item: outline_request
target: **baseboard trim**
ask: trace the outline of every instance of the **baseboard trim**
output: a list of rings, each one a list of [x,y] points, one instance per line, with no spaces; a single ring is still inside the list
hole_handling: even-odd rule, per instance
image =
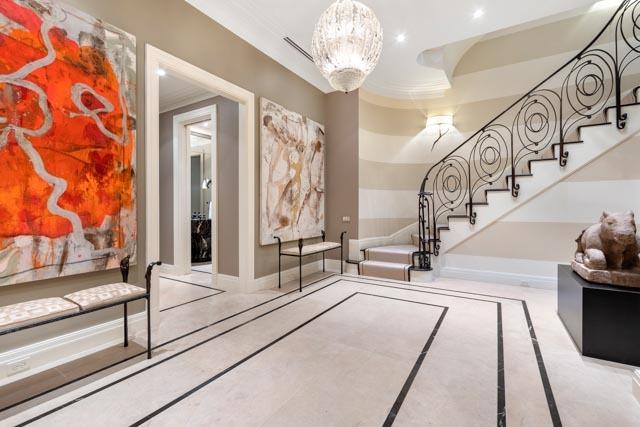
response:
[[[557,277],[527,275],[523,274],[510,273],[495,271],[489,271],[450,267],[440,267],[439,277],[485,282],[515,286],[536,288],[552,290],[557,289]]]
[[[180,275],[175,265],[163,263],[162,265],[158,267],[159,271],[160,275],[161,274]]]
[[[215,283],[215,287],[228,292],[241,291],[240,286],[240,281],[238,276],[234,276],[222,274],[215,274],[216,279]]]
[[[277,288],[278,286],[278,272],[254,279],[247,287],[245,291],[249,292]],[[302,276],[304,277],[322,270],[322,261],[320,260],[302,265]],[[296,267],[281,271],[281,281],[284,283],[298,279],[299,275],[299,268],[297,267]],[[327,265],[329,265],[328,260],[327,261]]]
[[[123,343],[123,319],[119,318],[80,330],[61,335],[8,351],[0,354],[0,386],[7,384],[102,350]],[[135,333],[146,328],[146,313],[142,312],[129,316],[129,338],[133,337]],[[24,359],[28,360],[29,369],[14,375],[8,376],[7,365]]]

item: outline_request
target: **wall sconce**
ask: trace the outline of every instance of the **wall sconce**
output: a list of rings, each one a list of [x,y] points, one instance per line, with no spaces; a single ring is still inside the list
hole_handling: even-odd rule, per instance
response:
[[[432,151],[439,140],[445,135],[446,135],[453,126],[453,115],[439,115],[437,116],[432,116],[427,118],[426,125],[426,130],[431,130],[437,128],[438,132],[438,136],[435,140],[432,145],[431,150]]]
[[[202,189],[205,190],[210,188],[212,184],[212,179],[210,178],[205,178],[202,183]]]

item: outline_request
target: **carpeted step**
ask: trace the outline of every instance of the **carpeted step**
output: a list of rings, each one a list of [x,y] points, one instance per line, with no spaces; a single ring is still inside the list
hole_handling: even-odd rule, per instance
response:
[[[410,277],[409,270],[412,264],[406,264],[389,262],[367,260],[360,262],[360,275],[369,276],[381,278],[385,278],[394,280],[409,281]]]
[[[384,246],[365,249],[365,260],[413,265],[412,254],[418,250],[418,246],[408,245],[396,245],[392,246]]]

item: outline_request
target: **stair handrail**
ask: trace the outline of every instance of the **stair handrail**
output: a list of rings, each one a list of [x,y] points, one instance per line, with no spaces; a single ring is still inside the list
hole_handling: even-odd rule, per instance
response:
[[[434,169],[455,158],[457,153],[464,147],[469,146],[472,154],[476,146],[471,144],[472,140],[477,145],[484,141],[477,138],[492,126],[507,127],[497,122],[509,112],[519,112],[515,108],[541,90],[542,86],[571,66],[576,66],[590,51],[608,55],[612,63],[608,64],[604,57],[605,65],[612,65],[614,69],[609,69],[615,89],[616,127],[621,130],[625,128],[627,115],[622,113],[621,94],[621,79],[623,70],[640,56],[640,36],[634,33],[633,37],[638,41],[638,46],[632,46],[626,36],[622,27],[623,21],[627,12],[631,11],[634,28],[640,33],[640,0],[623,0],[604,26],[584,48],[551,74],[515,101],[429,168],[422,181],[419,193],[419,227],[420,251],[423,255],[422,259],[438,254],[440,240],[436,222],[436,209],[434,195],[425,188]],[[546,147],[556,145],[560,146],[558,159],[561,166],[565,166],[569,154],[564,149],[564,134],[586,116],[579,118],[564,128],[562,96],[567,88],[566,84],[571,76],[572,69],[560,86],[560,95],[548,89],[542,91],[551,92],[560,99],[559,112],[553,111],[560,118],[555,120],[559,123],[559,143],[547,143]],[[615,32],[613,41],[615,46],[615,56],[601,49],[592,50],[593,47],[610,27],[615,22]],[[516,182],[513,147],[514,133],[507,128],[510,134],[511,154],[511,193],[515,198],[518,194],[519,186]],[[468,218],[473,225],[476,217],[473,209],[473,191],[471,183],[471,162],[468,162],[469,200]],[[622,57],[618,57],[618,32],[622,34],[622,39],[631,50]],[[621,63],[628,59],[628,55],[633,52],[638,53],[637,57],[633,58],[621,67]],[[605,104],[609,101],[611,93],[602,106],[595,114],[608,108]],[[422,268],[430,269],[430,259],[427,259]],[[499,178],[510,168],[506,165],[500,173]],[[573,114],[583,114],[584,110],[580,111],[574,110]],[[425,221],[425,206],[428,213]],[[600,81],[604,88],[605,80]]]

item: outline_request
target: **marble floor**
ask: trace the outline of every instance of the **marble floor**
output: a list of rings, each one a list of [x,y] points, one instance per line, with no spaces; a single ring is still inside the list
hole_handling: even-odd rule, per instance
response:
[[[163,278],[174,297],[161,300],[160,324],[154,332],[154,358],[148,361],[141,358],[116,371],[28,407],[0,415],[2,425],[93,426],[148,425],[160,426],[191,425],[404,425],[483,426],[516,424],[526,426],[635,426],[640,425],[640,406],[631,394],[632,367],[581,357],[558,319],[554,291],[445,279],[422,285],[343,275],[307,276],[302,294],[296,290],[294,281],[281,289],[244,294],[217,291],[209,274],[195,270],[188,276]],[[134,340],[144,345],[144,330]]]

